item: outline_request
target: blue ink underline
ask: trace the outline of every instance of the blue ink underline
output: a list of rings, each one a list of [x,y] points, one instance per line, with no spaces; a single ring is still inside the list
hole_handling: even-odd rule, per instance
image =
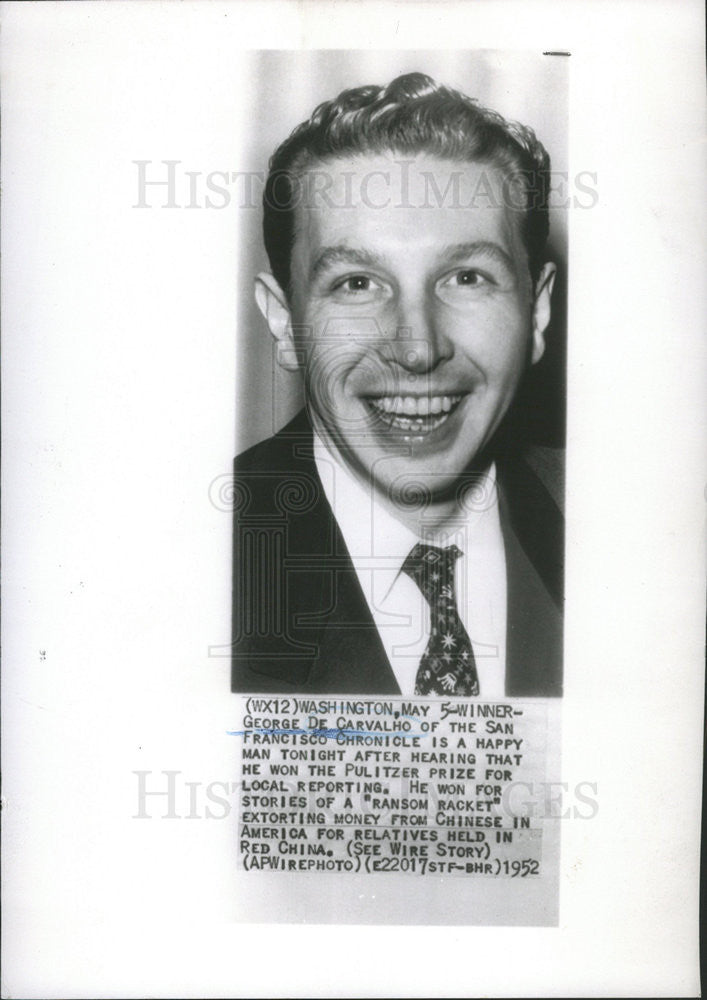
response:
[[[283,729],[254,728],[245,730],[226,731],[226,735],[233,736],[241,736],[254,733],[272,735],[304,735],[323,736],[329,739],[335,739],[341,736],[365,737],[372,736],[398,736],[404,738],[424,738],[429,734],[423,733],[409,733],[398,731],[373,731],[342,729]]]

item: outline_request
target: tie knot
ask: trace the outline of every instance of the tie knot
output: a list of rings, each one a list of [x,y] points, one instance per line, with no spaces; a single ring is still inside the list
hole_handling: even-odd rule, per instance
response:
[[[451,545],[444,548],[418,543],[412,548],[401,569],[416,582],[424,595],[432,603],[447,589],[445,596],[453,598],[454,590],[454,569],[456,561],[462,554],[457,545]]]

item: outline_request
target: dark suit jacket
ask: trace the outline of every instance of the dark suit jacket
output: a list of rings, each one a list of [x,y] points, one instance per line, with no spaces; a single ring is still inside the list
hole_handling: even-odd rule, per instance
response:
[[[305,414],[301,413],[280,432],[236,458],[235,487],[232,690],[242,692],[392,695],[401,694],[342,537],[325,494],[314,463],[312,431]],[[547,464],[508,456],[496,459],[501,521],[507,562],[507,639],[506,694],[510,696],[557,696],[561,694],[564,519],[547,486]]]

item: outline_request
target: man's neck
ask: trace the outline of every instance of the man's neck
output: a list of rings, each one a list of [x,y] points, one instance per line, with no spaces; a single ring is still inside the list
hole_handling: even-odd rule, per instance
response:
[[[407,498],[404,491],[392,498],[385,490],[378,489],[373,477],[361,468],[348,461],[314,415],[311,420],[315,435],[336,463],[347,471],[365,491],[393,517],[420,538],[432,542],[437,535],[444,534],[446,528],[457,523],[460,517],[467,519],[474,509],[483,509],[468,500],[473,490],[481,496],[495,487],[495,469],[492,463],[487,464],[484,470],[469,472],[469,490],[460,489],[458,483],[448,496],[434,497],[421,497],[418,489],[410,488]]]

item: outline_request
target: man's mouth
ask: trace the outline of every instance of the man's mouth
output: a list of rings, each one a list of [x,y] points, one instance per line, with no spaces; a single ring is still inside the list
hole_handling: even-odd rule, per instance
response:
[[[463,397],[462,393],[461,394],[413,396],[405,395],[369,397],[365,400],[373,412],[386,426],[393,430],[412,435],[425,435],[431,433],[444,424],[457,407]]]

